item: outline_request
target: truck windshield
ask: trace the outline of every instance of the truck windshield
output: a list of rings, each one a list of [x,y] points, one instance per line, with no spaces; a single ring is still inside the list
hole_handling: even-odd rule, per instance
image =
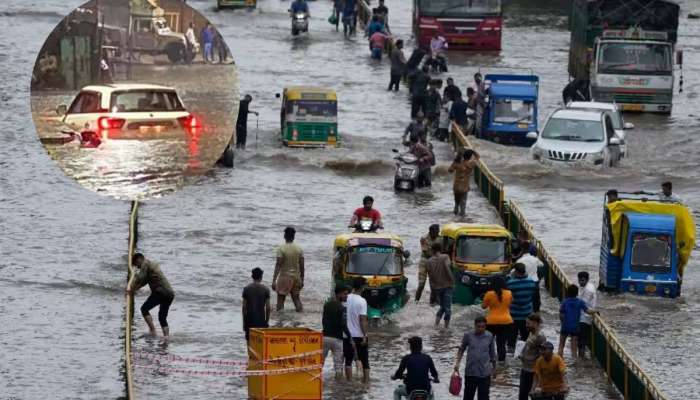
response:
[[[533,102],[513,99],[496,99],[494,107],[494,122],[511,123],[529,123],[533,122],[534,104]]]
[[[506,263],[506,240],[503,238],[479,237],[462,236],[458,239],[457,244],[456,258],[462,262],[487,264],[488,263]]]
[[[671,49],[669,45],[663,44],[621,43],[605,43],[601,45],[598,67],[598,73],[617,74],[665,75],[671,74],[672,69]]]
[[[337,116],[337,102],[328,101],[306,100],[300,100],[298,101],[289,101],[286,105],[286,110],[287,114],[294,114],[300,116],[326,117],[331,118]]]
[[[671,251],[670,244],[671,240],[668,235],[635,234],[632,239],[633,241],[632,246],[631,269],[633,272],[654,273],[659,273],[670,272],[670,255]]]
[[[604,138],[603,124],[599,121],[579,120],[559,118],[550,118],[543,131],[541,137],[546,139],[591,142],[601,142]]]
[[[402,272],[402,252],[397,249],[392,247],[376,246],[371,246],[367,247],[355,247],[350,250],[347,268],[347,273],[365,275],[400,275]]]
[[[453,17],[490,14],[501,14],[501,0],[418,0],[418,6],[421,13],[430,16],[448,16]]]
[[[118,91],[111,94],[110,107],[111,112],[142,112],[165,111],[186,111],[181,103],[176,93],[172,91],[154,90],[133,90],[129,91]]]

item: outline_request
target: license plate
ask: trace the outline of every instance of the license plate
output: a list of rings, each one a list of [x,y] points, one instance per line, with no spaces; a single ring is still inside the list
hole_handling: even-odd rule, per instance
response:
[[[646,285],[645,288],[646,292],[649,293],[655,293],[657,289],[655,285]]]
[[[401,189],[408,189],[410,187],[410,183],[406,181],[401,181],[399,185]]]
[[[156,125],[152,126],[140,126],[138,130],[142,133],[158,133],[163,132],[167,130],[167,127],[160,125]]]
[[[456,38],[452,40],[454,41],[452,42],[456,43],[465,44],[470,43],[470,39],[468,38]]]
[[[643,111],[643,106],[639,104],[623,104],[622,107],[623,111]]]
[[[518,128],[523,129],[527,129],[529,125],[527,124],[518,124],[518,126],[517,124]]]

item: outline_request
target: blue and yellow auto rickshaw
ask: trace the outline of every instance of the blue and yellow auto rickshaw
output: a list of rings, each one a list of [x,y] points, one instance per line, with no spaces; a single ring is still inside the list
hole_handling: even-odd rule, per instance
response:
[[[513,236],[507,229],[498,225],[491,225],[460,223],[451,223],[443,226],[440,233],[443,238],[443,247],[452,260],[452,268],[456,282],[453,298],[454,303],[465,305],[474,304],[491,286],[495,278],[499,276],[506,279],[513,266],[512,253]]]
[[[529,132],[538,132],[538,100],[539,78],[534,75],[487,74],[484,79],[487,88],[487,93],[482,102],[477,105],[475,133],[477,137],[508,145],[530,146],[537,140],[526,137]]]
[[[282,96],[282,101],[280,117],[281,127],[281,139],[284,144],[291,147],[337,147],[341,139],[338,133],[337,108],[337,96],[335,90],[318,87],[304,86],[292,86],[284,89]]]
[[[619,199],[611,202],[606,196],[604,208],[599,275],[601,290],[675,298],[680,294],[684,268],[687,264],[695,244],[696,233],[695,226],[691,212],[685,205],[675,202],[664,201],[644,195],[625,193],[618,193]]]
[[[333,281],[333,286],[341,284],[350,288],[354,277],[364,277],[367,281],[367,285],[361,295],[368,301],[368,319],[376,319],[398,310],[404,306],[408,300],[406,288],[408,280],[404,273],[405,259],[409,253],[404,251],[402,240],[396,235],[388,233],[355,233],[338,234],[334,242],[334,252],[332,273]]]

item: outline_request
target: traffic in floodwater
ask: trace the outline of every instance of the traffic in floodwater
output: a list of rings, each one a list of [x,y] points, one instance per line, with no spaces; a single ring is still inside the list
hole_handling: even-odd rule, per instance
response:
[[[285,226],[296,227],[294,241],[304,252],[300,283],[290,276],[277,292],[300,293],[304,312],[297,313],[288,301],[282,311],[271,311],[270,327],[321,329],[324,303],[340,284],[352,286],[354,276],[363,276],[370,282],[358,292],[377,321],[369,329],[370,384],[361,384],[362,370],[352,366],[354,381],[334,380],[334,363],[330,354],[323,369],[323,398],[391,398],[398,381],[391,381],[412,336],[422,336],[423,351],[432,357],[441,382],[432,384],[436,398],[445,398],[462,334],[474,331],[474,319],[499,296],[480,297],[486,287],[509,276],[516,260],[527,264],[525,275],[536,279],[538,262],[517,235],[499,230],[500,218],[472,184],[463,218],[452,165],[480,158],[504,181],[509,195],[523,207],[539,238],[563,264],[572,280],[581,271],[589,272],[592,283],[602,283],[610,271],[600,258],[607,251],[619,263],[618,274],[606,284],[620,295],[599,294],[596,308],[613,327],[625,346],[671,398],[693,397],[695,354],[688,350],[698,332],[694,295],[698,292],[697,249],[672,226],[668,213],[659,211],[657,188],[667,179],[690,212],[681,219],[697,219],[700,194],[695,186],[700,158],[690,150],[697,144],[697,69],[698,25],[685,17],[694,4],[681,2],[678,41],[685,48],[684,93],[673,92],[671,115],[624,114],[626,157],[597,148],[590,150],[552,150],[561,153],[560,162],[539,163],[530,149],[470,137],[478,154],[457,163],[450,144],[431,137],[415,159],[416,179],[408,177],[412,190],[401,189],[402,165],[397,165],[392,148],[404,153],[402,134],[410,121],[412,103],[402,82],[398,92],[386,91],[392,65],[372,59],[359,23],[357,35],[346,38],[328,22],[332,2],[309,2],[308,32],[292,35],[288,2],[269,0],[246,2],[247,9],[228,10],[223,1],[190,1],[221,31],[237,64],[242,94],[252,95],[246,107],[260,115],[247,123],[247,146],[235,149],[235,169],[214,169],[171,196],[141,205],[138,249],[159,265],[175,293],[167,317],[171,337],[150,336],[140,312],[135,312],[134,346],[136,398],[246,398],[250,394],[245,377],[230,373],[219,376],[177,372],[179,356],[205,361],[242,362],[248,358],[240,311],[254,266],[263,269],[262,283],[269,287],[276,275]],[[23,83],[31,78],[23,65],[33,62],[37,53],[23,50],[28,43],[39,50],[41,41],[68,10],[65,3],[44,2],[39,10],[28,10],[26,4],[11,2],[2,17],[14,32],[10,44],[0,47],[0,59],[13,60],[1,74],[10,90],[0,99],[12,113],[0,121],[11,140],[1,152],[7,172],[2,178],[1,227],[6,233],[0,250],[4,303],[13,307],[0,333],[11,340],[1,360],[14,368],[4,372],[8,395],[30,398],[52,393],[57,397],[118,397],[123,395],[122,327],[127,203],[87,195],[63,181],[30,133],[29,94]],[[479,9],[481,21],[468,35],[447,35],[448,47],[492,46],[497,35],[500,53],[444,52],[448,72],[429,72],[436,79],[452,78],[465,95],[475,73],[526,65],[539,80],[535,99],[485,97],[482,106],[493,105],[486,123],[497,127],[499,112],[521,111],[529,114],[526,138],[538,142],[556,109],[566,113],[568,127],[580,124],[605,147],[622,146],[613,110],[566,109],[562,103],[569,53],[568,9],[564,2],[543,1],[535,14],[529,2],[516,2],[504,7]],[[438,16],[448,8],[413,10],[411,3],[388,0],[390,34],[404,40],[407,57],[414,47],[413,23],[449,29],[444,19],[469,19],[467,7],[455,7],[459,15]],[[437,318],[428,293],[441,276],[424,270],[423,251],[433,252],[428,226],[439,224],[446,264],[455,279],[448,328]],[[622,399],[591,358],[573,359],[566,348],[568,399]],[[516,398],[521,362],[508,354],[491,383],[491,398]],[[361,233],[347,227],[349,218],[368,193],[373,196],[385,230]],[[560,331],[559,301],[541,293],[542,333],[556,347]],[[311,87],[333,90],[334,106],[307,107],[284,88]],[[629,192],[654,189],[652,194],[639,194],[646,209],[607,202],[604,194],[615,188],[622,199]],[[648,272],[663,267],[676,282],[654,283],[656,296],[638,296],[629,291],[651,293]],[[319,149],[293,147],[304,132],[321,145]],[[421,111],[437,133],[441,118],[428,108]],[[428,274],[423,297],[416,303],[415,293],[422,273]],[[89,258],[76,239],[91,237]],[[150,293],[148,288],[136,294],[136,310]],[[466,126],[476,127],[475,114],[464,111]],[[252,328],[251,339],[261,344],[267,339]],[[614,244],[605,243],[606,217]],[[473,33],[493,32],[482,44]],[[650,233],[646,221],[662,222]],[[570,160],[574,152],[587,154],[579,160]],[[663,217],[643,215],[648,209]]]

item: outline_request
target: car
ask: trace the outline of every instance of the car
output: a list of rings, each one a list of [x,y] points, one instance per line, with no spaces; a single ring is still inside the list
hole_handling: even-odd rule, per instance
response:
[[[65,125],[75,132],[89,131],[98,133],[101,138],[126,138],[138,134],[152,134],[157,137],[184,131],[191,134],[200,126],[198,119],[185,109],[184,105],[174,88],[159,85],[135,83],[116,83],[118,84],[90,85],[81,89],[69,106],[59,105],[56,110]]]
[[[623,158],[627,155],[626,136],[625,130],[629,130],[634,129],[634,124],[624,121],[622,114],[622,110],[614,103],[597,102],[591,101],[587,102],[581,101],[577,101],[573,102],[569,102],[565,107],[572,109],[591,109],[611,112],[613,118],[612,120],[615,131],[621,142],[621,153]]]
[[[613,114],[609,111],[560,108],[554,111],[550,116],[540,134],[533,132],[528,133],[528,137],[536,140],[531,149],[531,154],[534,159],[544,163],[557,164],[586,165],[596,167],[611,167],[619,165],[622,158],[620,146],[621,140],[616,134],[613,123]]]

